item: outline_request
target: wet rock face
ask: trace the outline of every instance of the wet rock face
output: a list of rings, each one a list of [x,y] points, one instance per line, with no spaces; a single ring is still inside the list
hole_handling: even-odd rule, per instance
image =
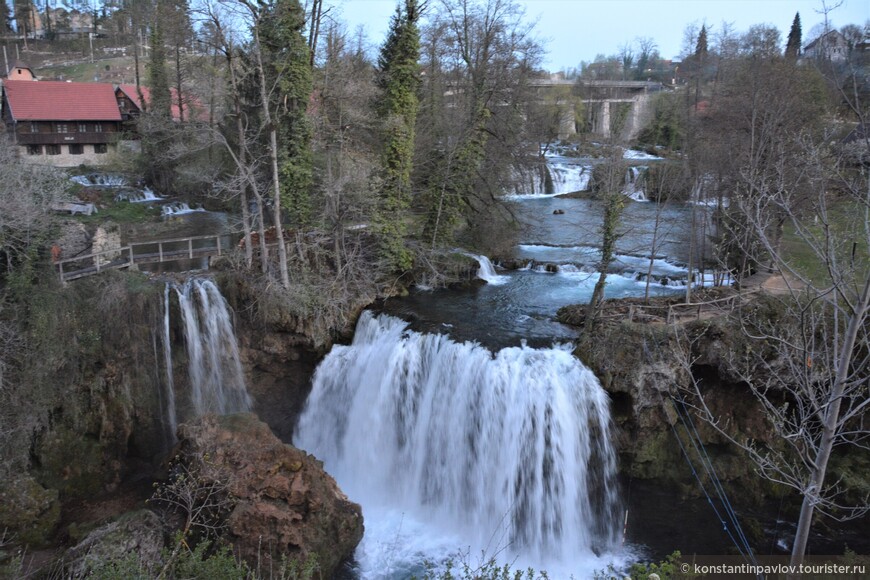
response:
[[[249,391],[254,399],[254,411],[283,442],[290,442],[295,424],[311,389],[311,378],[323,355],[312,350],[311,344],[298,335],[265,329],[254,329],[247,325],[241,325],[237,330],[241,358],[245,368]]]
[[[203,467],[202,473],[214,473],[227,478],[228,491],[236,502],[227,519],[224,537],[249,564],[262,570],[279,569],[283,557],[301,562],[315,558],[324,577],[331,577],[343,561],[351,557],[363,534],[363,520],[360,506],[348,500],[331,476],[324,471],[320,462],[303,451],[282,443],[267,426],[250,413],[221,417],[207,416],[179,428],[180,454],[191,468]]]

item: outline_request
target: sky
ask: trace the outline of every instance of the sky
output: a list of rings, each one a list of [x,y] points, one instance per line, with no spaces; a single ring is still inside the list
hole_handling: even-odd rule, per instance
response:
[[[553,72],[569,68],[578,68],[581,61],[592,62],[597,54],[616,54],[625,43],[632,43],[637,37],[650,37],[655,41],[663,58],[676,58],[680,52],[685,28],[691,23],[704,24],[716,30],[723,21],[732,24],[737,31],[744,31],[754,24],[772,24],[780,30],[784,44],[796,12],[800,12],[804,41],[815,24],[823,22],[822,0],[517,0],[525,8],[528,21],[537,20],[536,31],[548,52],[542,67]],[[398,0],[333,0],[337,14],[352,31],[362,24],[372,45],[379,45],[383,40]],[[870,19],[870,0],[843,0],[842,5],[831,12],[828,17],[835,28],[852,23],[861,26]],[[830,7],[836,0],[826,0]],[[440,0],[429,0],[433,5]]]

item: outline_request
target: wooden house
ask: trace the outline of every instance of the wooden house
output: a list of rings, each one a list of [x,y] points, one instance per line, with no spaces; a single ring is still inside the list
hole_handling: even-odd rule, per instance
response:
[[[18,146],[22,158],[28,161],[64,167],[76,166],[82,164],[98,165],[107,161],[107,154],[115,149],[121,133],[122,117],[112,85],[99,83],[79,83],[51,81],[4,80],[2,96],[2,117],[10,139]]]

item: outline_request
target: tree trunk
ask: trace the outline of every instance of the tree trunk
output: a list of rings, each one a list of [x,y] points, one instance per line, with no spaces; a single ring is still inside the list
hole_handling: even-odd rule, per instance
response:
[[[245,167],[247,163],[247,149],[241,103],[233,61],[233,46],[226,46],[227,63],[233,97],[233,101],[237,122],[237,134],[239,151],[238,155],[239,159],[240,171],[246,171]],[[240,194],[240,200],[242,213],[245,250],[245,263],[249,269],[253,263],[253,254],[251,228],[252,221],[249,210],[247,177],[242,182]],[[261,256],[264,261],[267,257]],[[261,232],[261,240],[264,234]]]
[[[822,435],[814,462],[815,467],[812,472],[808,487],[804,490],[801,510],[790,562],[792,566],[799,566],[803,561],[814,511],[823,487],[827,468],[837,430],[841,404],[854,352],[859,329],[865,321],[870,303],[870,274],[865,281],[861,297],[849,319],[845,337],[839,351],[837,370],[824,418]]]
[[[257,68],[260,84],[260,93],[264,118],[263,123],[268,128],[270,139],[270,152],[273,187],[273,218],[278,246],[278,258],[281,281],[284,288],[289,288],[290,284],[286,250],[284,240],[281,211],[280,186],[280,177],[278,163],[277,131],[271,115],[266,87],[266,80],[261,51],[261,47],[258,30],[255,25],[254,34],[256,45]],[[261,235],[261,244],[265,244],[265,239]],[[262,204],[260,212],[262,216]]]

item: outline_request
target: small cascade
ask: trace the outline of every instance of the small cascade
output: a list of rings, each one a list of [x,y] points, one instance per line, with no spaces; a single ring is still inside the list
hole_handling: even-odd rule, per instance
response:
[[[577,163],[555,162],[550,161],[540,169],[529,176],[515,170],[514,187],[514,193],[506,196],[507,199],[517,200],[543,198],[588,190],[591,176],[591,167]]]
[[[510,280],[510,276],[497,275],[495,268],[490,260],[486,256],[469,253],[464,253],[464,254],[477,260],[479,264],[479,268],[477,273],[477,277],[485,281],[489,284],[496,285],[507,284]]]
[[[170,286],[167,282],[164,292],[164,304],[163,331],[162,335],[163,339],[163,355],[165,363],[166,389],[166,414],[171,443],[175,442],[178,421],[176,407],[176,398],[173,375],[171,346],[170,323]]]
[[[182,315],[188,359],[189,378],[193,413],[197,416],[207,413],[225,414],[248,411],[252,408],[252,401],[246,387],[237,344],[228,307],[218,288],[210,279],[189,279],[183,286],[175,286]]]
[[[413,569],[414,562],[397,562],[404,557],[421,564],[446,537],[475,554],[488,549],[488,555],[546,568],[560,578],[559,569],[590,577],[593,568],[606,566],[597,557],[616,548],[619,523],[615,452],[611,444],[609,400],[593,373],[571,354],[570,344],[544,349],[512,347],[493,353],[474,343],[456,343],[447,336],[408,331],[405,321],[364,311],[351,346],[335,346],[316,371],[311,394],[299,422],[293,443],[320,458],[351,498],[362,503],[366,514],[366,536],[357,554],[363,577],[400,577],[397,572]],[[402,544],[401,556],[383,555],[380,544]],[[384,524],[401,512],[401,525]],[[438,550],[434,557],[450,556],[449,550]],[[389,565],[395,573],[381,576]]]
[[[125,189],[118,192],[115,196],[115,201],[118,202],[124,201],[134,203],[142,203],[154,201],[158,201],[164,199],[154,194],[154,193],[151,189],[147,187],[141,190],[131,189]]]
[[[622,193],[634,201],[645,202],[648,200],[643,189],[643,177],[647,169],[645,166],[632,166],[627,169],[625,179],[625,185]]]
[[[78,176],[72,176],[70,180],[82,186],[91,187],[97,186],[104,187],[122,187],[128,185],[127,179],[123,176],[108,174],[93,173],[93,174]]]
[[[204,208],[200,207],[192,209],[186,202],[171,202],[162,206],[161,211],[163,217],[168,217],[198,212],[206,212]]]

